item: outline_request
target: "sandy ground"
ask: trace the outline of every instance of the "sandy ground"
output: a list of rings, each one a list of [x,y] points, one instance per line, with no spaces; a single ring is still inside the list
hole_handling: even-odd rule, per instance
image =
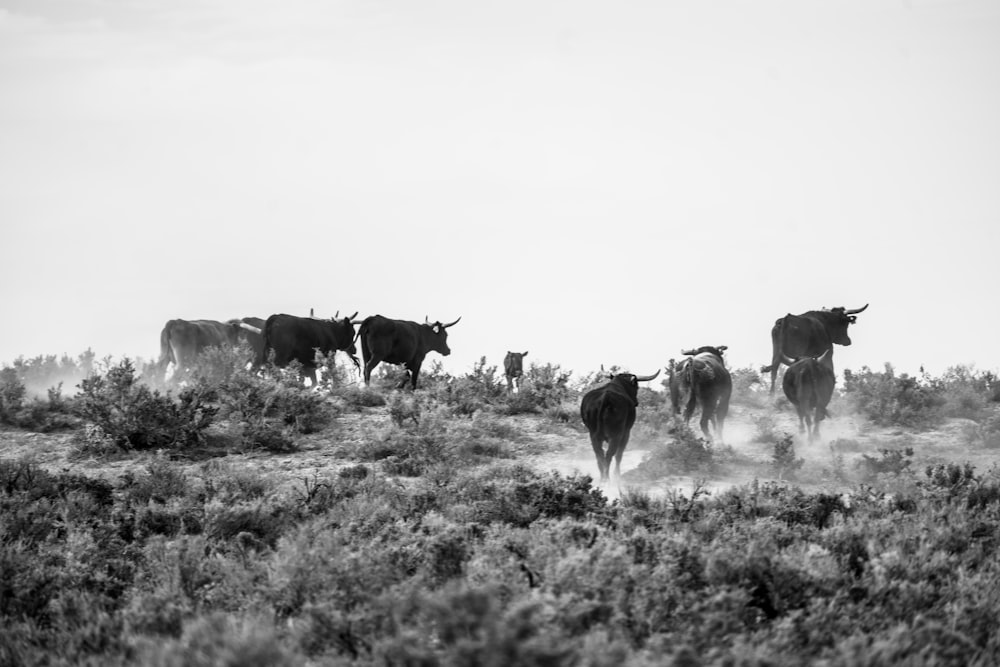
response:
[[[995,463],[1000,451],[971,447],[965,434],[971,422],[952,419],[938,429],[920,432],[900,429],[878,429],[853,416],[843,414],[823,423],[821,439],[813,443],[798,434],[795,439],[796,455],[806,463],[792,482],[807,488],[823,488],[842,491],[850,488],[848,483],[831,481],[830,471],[838,454],[847,469],[864,454],[877,457],[879,449],[914,447],[913,468],[920,470],[927,464],[944,462],[971,463],[981,472]],[[659,443],[642,437],[637,428],[622,461],[623,480],[602,486],[606,495],[614,500],[624,490],[633,488],[655,496],[678,490],[689,495],[697,477],[713,493],[734,485],[777,478],[770,464],[774,445],[753,441],[759,430],[754,420],[765,414],[771,415],[776,430],[797,433],[797,419],[790,408],[777,410],[771,406],[752,408],[733,405],[725,429],[726,459],[735,462],[710,475],[669,475],[651,482],[630,482],[628,472],[636,468]],[[354,462],[343,457],[344,445],[364,443],[380,431],[391,427],[385,407],[344,414],[330,430],[302,437],[299,452],[279,455],[261,452],[214,457],[212,462],[239,468],[252,468],[262,474],[272,474],[296,486],[315,476],[324,476]],[[556,424],[536,416],[496,417],[511,422],[519,434],[512,446],[516,459],[543,471],[556,471],[565,475],[580,473],[597,477],[597,464],[583,425]],[[38,434],[0,426],[0,458],[13,459],[28,458],[51,471],[70,471],[114,479],[128,470],[144,470],[155,453],[143,452],[112,459],[75,458],[72,433]],[[207,462],[180,460],[194,470]]]

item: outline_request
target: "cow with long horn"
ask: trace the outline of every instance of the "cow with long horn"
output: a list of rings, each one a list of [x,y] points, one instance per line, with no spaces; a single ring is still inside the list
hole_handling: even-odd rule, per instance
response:
[[[281,369],[294,360],[300,362],[303,368],[303,375],[309,377],[313,387],[317,385],[316,366],[316,353],[333,354],[338,351],[343,351],[348,354],[357,369],[361,367],[356,355],[355,336],[356,313],[348,317],[326,320],[313,317],[301,317],[284,314],[271,315],[264,324],[263,331],[264,346],[257,364],[264,364],[272,349],[274,353],[273,363]]]
[[[784,355],[782,362],[788,365],[783,378],[783,390],[787,398],[796,408],[799,419],[799,432],[806,432],[810,441],[819,437],[819,424],[828,416],[827,407],[833,395],[836,379],[832,363],[832,351],[828,350],[818,357],[804,357],[796,360]]]
[[[643,376],[627,373],[623,373],[612,376],[606,384],[588,391],[582,398],[581,407],[581,417],[589,432],[592,447],[598,464],[601,483],[609,482],[611,461],[615,461],[615,478],[620,480],[620,463],[630,437],[630,432],[636,418],[637,398],[639,382],[654,380],[659,374],[659,369],[655,374]],[[607,449],[603,449],[606,441]]]
[[[361,341],[362,353],[364,364],[364,383],[369,386],[371,373],[378,364],[383,362],[392,364],[403,365],[408,373],[411,388],[416,389],[420,369],[423,361],[428,353],[433,351],[445,356],[451,354],[447,342],[447,329],[458,323],[461,317],[445,325],[438,321],[431,323],[425,315],[425,323],[391,319],[378,315],[367,317],[361,324],[358,335]],[[405,377],[399,388],[406,386],[407,379]]]
[[[245,339],[253,349],[255,341],[248,335],[244,336],[239,328],[233,324],[239,322],[263,322],[258,318],[247,317],[240,320],[232,320],[225,322],[210,320],[187,320],[175,319],[167,322],[161,332],[161,352],[157,366],[161,369],[165,377],[170,365],[174,365],[174,374],[175,380],[194,367],[197,357],[210,347],[229,347],[237,345]]]
[[[771,330],[772,344],[772,364],[762,367],[761,373],[770,373],[771,378],[770,392],[773,396],[777,373],[785,358],[819,357],[829,350],[832,365],[832,348],[834,344],[848,346],[852,343],[848,333],[848,326],[856,322],[856,315],[867,310],[869,303],[859,309],[847,309],[841,307],[811,311],[798,315],[789,314],[777,320]]]
[[[683,416],[685,423],[689,422],[698,405],[701,406],[700,428],[707,439],[712,440],[707,424],[712,424],[715,435],[720,443],[723,438],[724,424],[732,391],[732,378],[723,361],[723,354],[727,346],[721,345],[716,347],[706,346],[680,352],[688,357],[675,366],[672,362],[668,368],[669,378],[668,385],[673,412],[680,415],[681,400],[686,398]]]

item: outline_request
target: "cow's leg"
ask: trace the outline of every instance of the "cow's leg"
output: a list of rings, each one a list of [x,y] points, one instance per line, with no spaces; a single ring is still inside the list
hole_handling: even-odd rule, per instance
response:
[[[511,376],[506,376],[507,389],[507,393],[509,394],[513,392],[513,380]]]
[[[623,455],[629,440],[630,432],[626,432],[619,440],[617,447],[615,447],[614,455],[615,463],[615,482],[620,484],[620,479],[621,475],[620,470],[620,466]],[[609,454],[608,467],[610,467],[610,456],[611,452],[609,449]]]
[[[607,481],[608,475],[608,467],[605,461],[605,457],[602,439],[601,439],[599,435],[592,433],[590,437],[592,446],[599,469],[600,483]],[[612,446],[609,442],[609,448]]]
[[[365,361],[363,374],[364,380],[364,384],[369,387],[370,384],[370,376],[375,367],[381,362],[381,357],[373,356]]]
[[[308,367],[303,367],[303,377],[308,377],[310,380],[312,389],[316,389],[318,385],[317,380],[317,369],[313,366]]]
[[[697,405],[697,400],[689,400],[685,406],[684,410],[683,417],[685,424],[689,423],[692,417]],[[693,387],[690,391],[694,391]]]
[[[719,443],[723,443],[724,439],[723,433],[725,420],[728,414],[730,396],[724,395],[720,397],[715,413],[716,423],[716,433]]]
[[[407,366],[410,372],[410,378],[411,389],[414,390],[417,388],[417,384],[418,376],[421,366],[421,362],[417,361]]]

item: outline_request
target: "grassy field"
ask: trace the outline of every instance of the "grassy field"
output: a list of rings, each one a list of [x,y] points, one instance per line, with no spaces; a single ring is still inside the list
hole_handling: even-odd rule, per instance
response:
[[[792,408],[763,391],[751,369],[734,369],[736,392],[724,442],[706,443],[672,417],[662,387],[644,388],[620,483],[595,485],[597,467],[578,413],[580,395],[597,380],[596,374],[575,375],[551,364],[531,365],[522,393],[507,396],[496,369],[483,361],[458,378],[432,366],[415,393],[392,390],[398,376],[388,370],[366,390],[347,369],[330,359],[320,391],[302,389],[293,369],[259,378],[244,371],[236,352],[213,351],[182,387],[165,384],[142,362],[62,358],[21,360],[0,374],[0,665],[717,665],[991,665],[1000,663],[1000,560],[996,556],[1000,533],[1000,388],[992,374],[959,367],[938,378],[862,369],[842,381],[821,441],[810,443],[798,436]]]

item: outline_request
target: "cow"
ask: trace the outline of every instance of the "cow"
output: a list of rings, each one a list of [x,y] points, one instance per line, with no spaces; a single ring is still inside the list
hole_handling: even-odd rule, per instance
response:
[[[771,330],[772,344],[772,364],[762,367],[761,373],[770,373],[771,377],[770,395],[774,393],[777,373],[785,358],[819,357],[829,350],[832,359],[832,346],[835,344],[847,346],[851,345],[851,340],[848,334],[848,326],[856,321],[856,315],[866,310],[869,304],[854,310],[838,307],[828,310],[811,311],[798,315],[789,314],[777,320]]]
[[[519,391],[521,382],[520,379],[523,375],[523,358],[528,355],[528,351],[519,353],[508,351],[504,359],[504,372],[507,384],[507,389],[508,393]]]
[[[699,403],[701,408],[700,427],[707,440],[712,440],[708,430],[708,425],[711,421],[717,439],[722,443],[725,419],[727,415],[732,389],[732,378],[723,361],[723,353],[728,347],[724,345],[714,347],[706,346],[680,352],[688,357],[675,366],[672,359],[668,371],[668,385],[671,402],[674,414],[681,414],[680,404],[682,399],[686,397],[683,416],[685,423],[689,422]]]
[[[286,314],[273,314],[265,322],[263,328],[263,345],[261,354],[257,360],[257,365],[263,365],[273,349],[273,363],[280,368],[285,367],[294,360],[302,364],[303,375],[309,378],[313,387],[317,386],[316,365],[316,352],[329,355],[341,350],[347,353],[356,367],[360,370],[360,365],[356,356],[355,337],[355,314],[338,320],[334,318],[328,319],[295,316]]]
[[[786,356],[783,360],[788,366],[783,379],[783,390],[787,398],[796,408],[799,418],[799,431],[807,433],[810,441],[819,436],[819,423],[828,416],[827,407],[832,397],[836,381],[832,360],[832,352],[828,350],[818,357],[805,357],[795,360]]]
[[[167,322],[161,332],[161,351],[157,367],[161,369],[165,378],[169,364],[174,363],[174,376],[188,371],[193,367],[198,356],[211,346],[223,347],[236,345],[238,341],[238,330],[227,323],[211,320],[190,320],[174,319]]]
[[[597,461],[601,483],[610,481],[609,469],[613,458],[615,462],[615,477],[620,480],[620,463],[629,439],[631,430],[636,418],[638,383],[655,379],[659,374],[659,369],[654,375],[640,376],[629,373],[622,373],[612,376],[608,382],[587,392],[582,398],[580,410],[582,419],[589,432],[591,442]],[[604,450],[603,442],[608,442],[607,451]]]
[[[439,322],[430,323],[426,318],[423,324],[411,321],[389,319],[380,315],[375,315],[367,318],[362,322],[359,331],[364,362],[364,382],[367,387],[370,383],[371,372],[381,362],[403,365],[409,375],[409,379],[412,389],[416,389],[420,368],[424,359],[429,352],[434,351],[446,356],[450,355],[450,349],[447,344],[447,329],[460,321],[461,317],[448,324]],[[405,387],[407,379],[405,377],[399,387]]]

